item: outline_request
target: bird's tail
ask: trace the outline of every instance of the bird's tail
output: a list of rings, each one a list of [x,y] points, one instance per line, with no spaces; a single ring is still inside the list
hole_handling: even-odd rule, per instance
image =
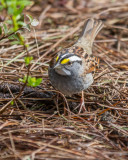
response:
[[[91,18],[89,19],[85,22],[85,23],[79,39],[77,43],[82,45],[79,45],[86,49],[86,47],[88,47],[92,48],[93,43],[96,36],[101,29],[102,29],[103,25],[102,21],[100,20],[94,20],[95,19]]]

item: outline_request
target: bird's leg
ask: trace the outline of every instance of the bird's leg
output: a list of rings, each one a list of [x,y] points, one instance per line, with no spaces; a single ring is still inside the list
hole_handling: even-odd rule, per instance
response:
[[[79,112],[80,114],[82,110],[83,112],[86,111],[84,99],[84,91],[82,91],[82,94],[80,104],[80,108]]]

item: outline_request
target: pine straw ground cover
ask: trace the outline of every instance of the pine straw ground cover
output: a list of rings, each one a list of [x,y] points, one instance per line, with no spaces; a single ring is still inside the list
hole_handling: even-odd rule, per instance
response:
[[[23,47],[18,45],[12,45],[8,39],[5,39],[0,42],[0,92],[0,159],[4,159],[8,160],[13,159],[33,160],[46,159],[48,160],[61,159],[73,160],[78,159],[98,160],[109,159],[124,160],[128,159],[128,5],[127,1],[111,1],[107,0],[99,2],[95,0],[89,1],[51,1],[40,1],[25,10],[27,12],[40,20],[40,24],[36,29],[36,36],[38,44],[38,50],[37,48],[34,31],[29,32],[24,31],[23,34],[29,46],[29,54],[34,57],[30,70],[31,76],[44,78],[40,86],[35,88],[27,87],[21,92],[23,84],[17,80],[23,77],[27,72],[24,62],[24,58],[26,53]],[[100,60],[100,66],[95,75],[95,81],[91,87],[85,91],[85,105],[87,110],[84,113],[78,114],[79,109],[80,95],[74,95],[65,99],[62,95],[58,95],[49,82],[47,72],[50,59],[55,56],[58,51],[64,47],[71,46],[77,39],[84,21],[87,17],[94,17],[104,20],[105,26],[97,37],[93,48],[93,52]],[[19,95],[15,100],[13,105],[11,105],[11,99]]]

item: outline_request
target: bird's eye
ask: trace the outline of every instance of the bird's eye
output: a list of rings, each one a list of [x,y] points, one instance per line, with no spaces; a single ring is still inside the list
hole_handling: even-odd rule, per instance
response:
[[[72,65],[72,62],[70,61],[69,60],[68,65]]]

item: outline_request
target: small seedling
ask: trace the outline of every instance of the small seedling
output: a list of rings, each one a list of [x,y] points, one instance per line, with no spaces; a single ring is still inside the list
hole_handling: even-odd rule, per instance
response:
[[[31,62],[33,59],[33,57],[32,56],[28,57],[28,56],[24,58],[26,66],[28,66]]]
[[[42,78],[39,78],[28,76],[28,79],[27,76],[23,76],[25,77],[22,79],[20,77],[19,81],[23,83],[27,83],[27,86],[36,87],[39,85],[40,85],[41,81],[42,83]]]

